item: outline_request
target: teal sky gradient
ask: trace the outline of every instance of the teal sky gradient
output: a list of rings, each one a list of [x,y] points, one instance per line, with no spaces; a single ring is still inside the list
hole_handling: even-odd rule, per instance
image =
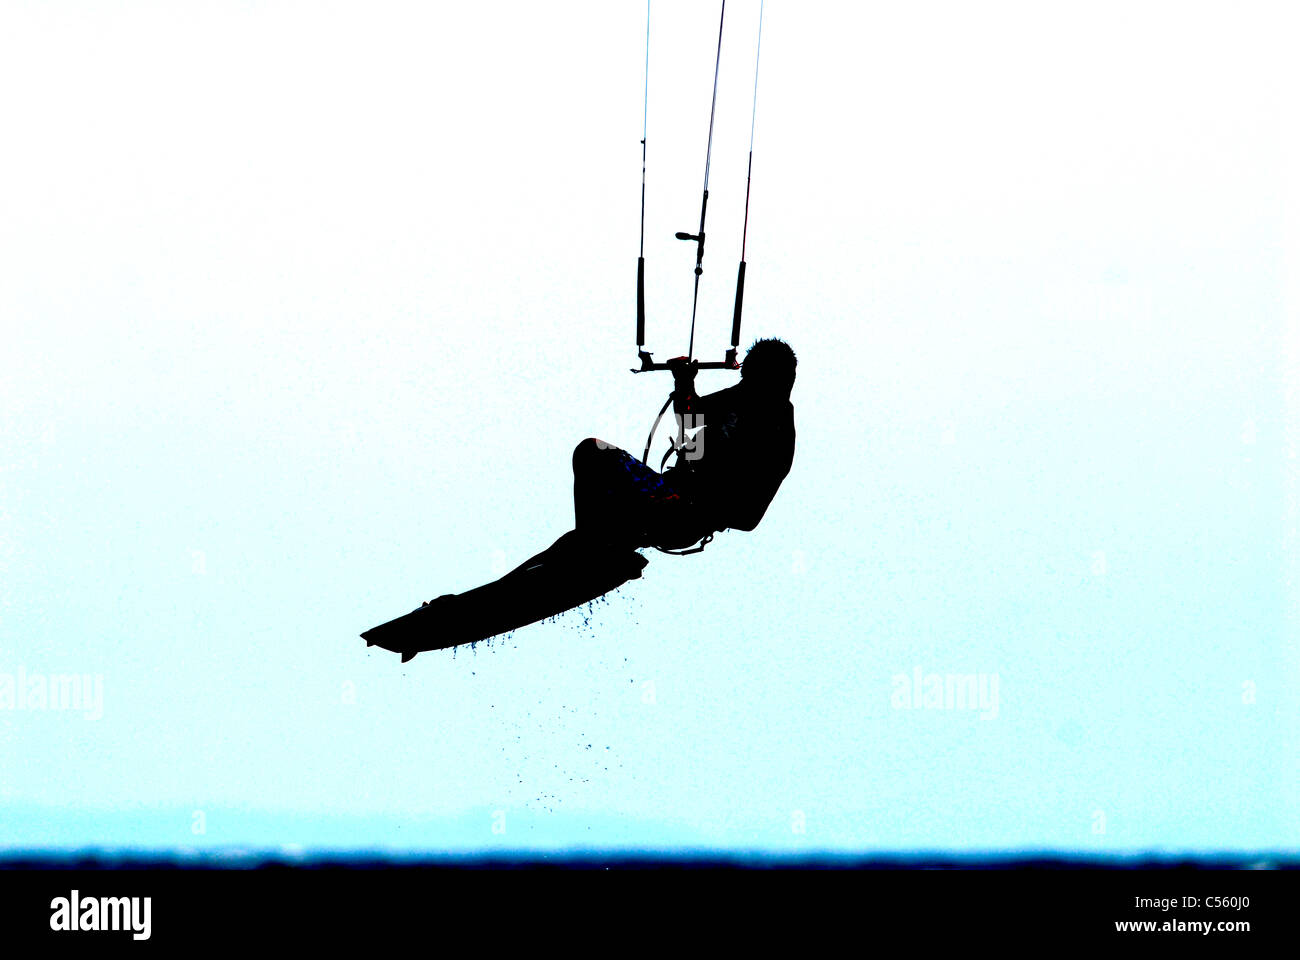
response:
[[[550,542],[571,524],[570,449],[593,434],[638,452],[669,383],[632,375],[645,7],[638,4],[21,4],[0,12],[0,328],[0,674],[101,676],[102,714],[0,707],[0,847],[563,849],[1230,851],[1300,848],[1295,594],[1297,229],[1295,68],[1281,7],[794,4],[767,3],[748,246],[745,336],[784,335],[799,353],[795,467],[756,533],[728,533],[691,559],[652,555],[645,576],[594,607],[475,649],[399,662],[356,636],[427,598],[484,583]],[[685,351],[694,251],[671,234],[696,227],[717,11],[707,5],[657,2],[652,26],[647,253],[650,348],[661,358]],[[728,4],[697,353],[722,355],[739,248],[757,4]],[[927,673],[997,676],[993,711],[898,706],[898,678]]]

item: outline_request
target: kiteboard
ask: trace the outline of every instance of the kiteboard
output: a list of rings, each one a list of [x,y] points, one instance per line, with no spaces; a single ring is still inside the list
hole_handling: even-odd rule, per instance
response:
[[[547,619],[591,601],[640,576],[648,561],[635,551],[611,553],[601,552],[555,559],[517,570],[498,580],[463,593],[443,595],[402,616],[361,633],[367,644],[401,654],[403,664],[419,653],[481,641]]]

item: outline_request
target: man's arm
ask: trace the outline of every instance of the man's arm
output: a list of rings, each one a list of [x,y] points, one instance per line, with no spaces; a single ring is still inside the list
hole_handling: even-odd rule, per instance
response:
[[[698,368],[698,360],[688,360],[685,356],[669,359],[668,364],[674,378],[673,401],[674,413],[679,417],[693,415],[699,399],[696,394],[694,381]]]
[[[688,428],[701,425],[707,426],[710,419],[725,420],[728,414],[734,412],[736,405],[735,385],[701,397],[696,391],[694,381],[698,368],[698,361],[679,357],[668,361],[674,376],[674,410],[677,415],[694,417],[687,424]]]

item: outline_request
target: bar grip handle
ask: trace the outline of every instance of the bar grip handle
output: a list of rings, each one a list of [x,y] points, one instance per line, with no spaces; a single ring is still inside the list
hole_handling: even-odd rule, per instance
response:
[[[731,336],[731,345],[733,349],[738,347],[742,317],[743,298],[746,269],[746,263],[743,259],[739,264]]]
[[[638,347],[643,347],[645,339],[645,316],[644,257],[638,257],[637,287],[637,330],[636,341]]]

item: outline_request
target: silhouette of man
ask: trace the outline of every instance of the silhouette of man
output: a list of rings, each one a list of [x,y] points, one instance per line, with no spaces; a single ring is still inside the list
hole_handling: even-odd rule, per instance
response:
[[[587,552],[621,551],[652,546],[679,550],[723,529],[754,530],[793,464],[795,432],[790,394],[795,380],[796,356],[788,344],[778,339],[761,339],[748,349],[737,385],[699,398],[693,390],[697,364],[681,358],[674,364],[674,407],[687,429],[700,428],[684,445],[675,465],[661,474],[625,451],[591,437],[579,443],[573,452],[575,527],[552,546],[513,571],[512,575],[575,550]]]

